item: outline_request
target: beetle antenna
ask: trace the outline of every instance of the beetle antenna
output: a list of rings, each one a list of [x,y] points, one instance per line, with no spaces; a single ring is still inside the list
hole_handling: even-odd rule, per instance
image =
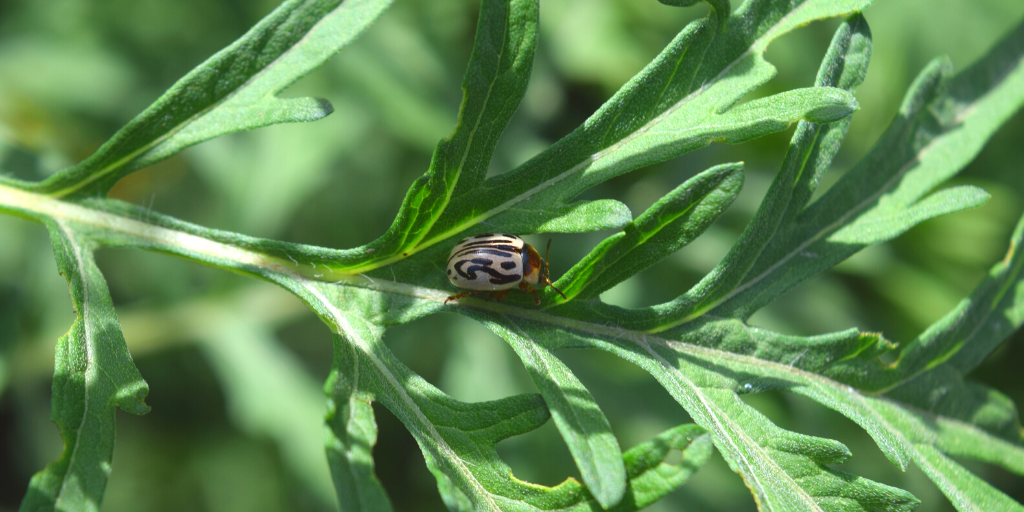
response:
[[[550,270],[550,266],[548,262],[550,247],[552,240],[550,237],[546,246],[545,255],[542,261],[542,276],[545,281],[550,285],[549,274]]]
[[[567,300],[566,296],[561,290],[554,286],[552,282],[546,276],[545,278],[545,282],[553,289],[560,294],[563,298]]]
[[[561,295],[565,299],[567,300],[567,298],[561,290],[554,286],[552,282],[549,277],[549,268],[548,257],[552,240],[553,239],[549,238],[547,245],[543,262],[543,267],[542,276],[545,283]]]

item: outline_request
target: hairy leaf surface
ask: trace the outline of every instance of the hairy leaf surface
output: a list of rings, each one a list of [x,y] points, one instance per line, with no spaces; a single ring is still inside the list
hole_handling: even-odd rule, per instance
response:
[[[333,109],[326,100],[315,98],[277,98],[279,92],[320,65],[358,35],[390,4],[390,0],[288,0],[263,19],[241,38],[206,61],[177,82],[155,102],[119,131],[87,159],[39,183],[12,182],[19,186],[50,195],[80,197],[106,194],[117,180],[128,174],[164,159],[192,145],[226,134],[280,123],[314,121],[331,113]]]
[[[113,452],[116,408],[135,414],[145,414],[150,408],[143,402],[149,388],[136,368],[129,353],[104,279],[93,258],[94,242],[77,233],[74,224],[61,220],[47,220],[58,268],[67,280],[77,317],[70,330],[58,341],[54,373],[51,418],[59,427],[64,441],[63,455],[33,477],[21,506],[21,511],[54,510],[98,510],[110,471]]]
[[[274,283],[298,296],[335,333],[332,369],[327,384],[327,457],[338,499],[344,510],[389,511],[393,507],[374,472],[375,400],[395,414],[416,440],[445,504],[453,511],[638,510],[684,484],[715,447],[749,487],[759,508],[768,511],[907,511],[919,504],[911,493],[836,469],[852,455],[842,442],[781,429],[740,396],[773,389],[799,393],[839,412],[863,428],[897,467],[919,466],[959,510],[1024,510],[1021,505],[955,462],[968,457],[1024,474],[1024,440],[1016,406],[1006,397],[965,377],[1023,322],[1024,219],[1015,231],[1007,256],[963,303],[913,341],[903,344],[854,329],[814,336],[793,336],[746,324],[750,315],[796,285],[869,245],[891,239],[926,219],[979,205],[988,195],[973,186],[942,188],[1024,102],[1024,24],[973,67],[957,75],[940,59],[924,69],[877,146],[816,201],[810,199],[838,150],[857,104],[851,92],[864,79],[870,57],[871,34],[860,12],[869,0],[748,1],[732,14],[723,0],[711,1],[712,13],[684,28],[663,52],[579,128],[516,169],[485,180],[495,144],[525,94],[536,44],[538,6],[533,0],[484,0],[465,80],[459,121],[452,135],[439,143],[427,172],[412,184],[389,231],[367,246],[343,251],[261,239],[195,225],[103,196],[116,179],[191,144],[230,131],[322,115],[305,100],[278,100],[274,95],[357,34],[388,2],[367,0],[348,2],[288,1],[235,44],[200,67],[82,164],[39,184],[0,182],[0,210],[44,223],[50,230],[59,268],[67,276],[78,318],[59,345],[52,412],[65,438],[65,454],[34,478],[21,510],[98,509],[112,454],[114,407],[142,414],[146,387],[128,355],[103,278],[91,257],[94,249],[108,245],[169,253]],[[692,289],[663,304],[631,311],[600,302],[600,293],[663,259],[701,234],[737,196],[742,178],[739,163],[715,166],[680,185],[635,219],[617,200],[574,200],[582,191],[616,176],[720,141],[737,143],[782,130],[797,125],[781,168],[753,220],[721,263]],[[384,343],[386,328],[440,312],[457,312],[482,321],[515,349],[540,391],[487,402],[456,401],[408,368]],[[451,302],[443,268],[448,251],[465,233],[503,230],[583,232],[619,228],[558,281],[567,298],[545,289],[539,310],[526,295],[500,302],[469,298]],[[648,372],[694,420],[623,452],[598,401],[558,356],[567,349],[595,349],[619,356]],[[811,21],[853,14],[838,27],[813,86],[740,102],[776,72],[763,56],[771,41]],[[552,418],[583,477],[550,488],[518,480],[496,452],[496,443],[542,426]],[[259,387],[257,370],[274,358],[256,353],[252,366],[218,365],[227,386]],[[272,435],[284,428],[277,418],[257,417],[239,393],[231,396],[240,423]],[[237,328],[208,354],[222,362],[245,329]],[[674,449],[684,452],[679,464],[664,461]]]

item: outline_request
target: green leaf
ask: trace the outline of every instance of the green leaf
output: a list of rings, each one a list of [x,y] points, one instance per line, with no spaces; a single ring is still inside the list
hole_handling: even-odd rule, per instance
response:
[[[20,187],[55,196],[92,196],[105,194],[121,177],[166,158],[189,146],[229,133],[286,122],[301,122],[317,120],[331,113],[332,108],[326,100],[314,98],[277,98],[279,92],[317,67],[351,41],[390,4],[390,0],[288,0],[263,19],[241,38],[200,65],[176,83],[155,102],[118,132],[87,159],[39,183],[15,182]]]
[[[1017,408],[1007,397],[985,386],[965,380],[965,375],[1024,322],[1019,291],[1024,284],[1021,269],[1024,265],[1024,254],[1018,249],[1024,241],[1024,216],[1010,241],[1010,249],[1005,259],[993,267],[988,276],[966,300],[905,347],[896,364],[881,368],[869,361],[852,361],[836,369],[836,373],[847,380],[857,374],[874,377],[864,384],[885,388],[900,383],[885,394],[889,398],[917,409],[906,412],[889,403],[884,403],[884,412],[894,421],[902,421],[913,435],[915,460],[933,480],[944,483],[939,486],[959,510],[1024,510],[1003,493],[963,469],[947,456],[972,458],[1001,466],[1020,475],[1024,475],[1024,433]]]
[[[935,447],[943,453],[957,457],[967,457],[1000,466],[1018,475],[1024,476],[1024,445],[1021,441],[1020,436],[1013,442],[1008,442],[992,435],[968,423],[956,420],[949,417],[922,415],[927,420],[934,421],[937,435],[934,440]],[[1005,400],[1005,396],[1000,395],[998,399]],[[983,407],[990,404],[982,401]]]
[[[1024,252],[1018,249],[1024,242],[1024,217],[1016,227],[1010,242],[1010,249],[1003,261],[993,267],[984,281],[963,301],[953,310],[903,347],[896,362],[884,365],[878,361],[855,359],[833,369],[832,376],[866,389],[886,391],[905,384],[910,392],[896,392],[909,398],[929,396],[922,389],[945,389],[943,400],[975,394],[964,388],[963,376],[972,370],[1024,321],[1024,296],[1019,292],[1024,286]],[[948,402],[941,410],[956,409],[957,404]],[[909,402],[920,405],[928,402],[919,398]],[[933,402],[923,408],[933,410],[939,405]],[[967,419],[963,414],[954,414],[956,418]]]
[[[1024,432],[1017,408],[1010,398],[987,386],[967,380],[955,367],[945,362],[915,377],[887,392],[886,396],[903,403],[911,405],[939,416],[962,422],[984,430],[989,434],[1018,445],[1024,445]],[[979,343],[975,341],[964,346],[964,350],[969,350]],[[1012,464],[1002,464],[1012,471],[1017,471]]]
[[[824,380],[812,373],[751,357],[669,340],[638,332],[614,328],[575,319],[560,319],[539,315],[536,320],[517,320],[517,325],[538,344],[549,349],[590,347],[607,351],[633,362],[651,374],[686,410],[697,423],[706,429],[732,469],[741,474],[763,510],[912,510],[918,502],[914,497],[904,491],[832,470],[827,465],[842,463],[850,457],[848,449],[837,441],[808,436],[780,429],[738,397],[738,392],[758,391],[775,387],[798,387],[801,380],[814,384]],[[832,393],[845,389],[844,384],[824,384]]]
[[[501,230],[516,233],[573,233],[588,232],[603,229],[619,229],[632,221],[632,214],[626,205],[616,200],[603,199],[591,201],[578,201],[563,205],[535,210],[512,208],[507,211],[500,226]]]
[[[488,322],[484,316],[486,325],[510,344],[523,362],[541,393],[561,435],[574,459],[584,482],[604,509],[620,502],[626,489],[626,473],[618,443],[606,418],[590,394],[568,367],[543,346],[537,344],[508,317],[495,317]]]
[[[701,466],[706,462],[712,452],[712,445],[705,431],[698,426],[690,424],[676,427],[658,435],[653,439],[627,450],[623,455],[629,484],[625,498],[619,505],[611,510],[618,512],[642,509],[680,486]],[[678,465],[663,462],[671,450],[683,450],[682,459]]]
[[[773,77],[775,68],[763,59],[763,53],[773,39],[814,20],[848,14],[868,4],[870,0],[842,1],[807,0],[783,6],[754,1],[743,6],[720,27],[723,16],[702,19],[687,26],[646,69],[640,72],[578,129],[516,169],[479,183],[458,178],[467,188],[445,194],[446,188],[415,184],[391,230],[384,237],[364,247],[341,252],[333,268],[340,273],[365,272],[407,257],[483,223],[499,227],[516,223],[511,209],[542,210],[561,207],[585,189],[623,173],[674,157],[715,142],[737,143],[779,131],[802,119],[825,123],[848,116],[857,108],[857,101],[845,90],[823,87],[794,90],[736,105],[740,99]],[[427,233],[409,221],[413,208],[416,215],[430,215]],[[437,182],[435,166],[421,180]],[[460,128],[468,116],[460,114]]]
[[[58,341],[53,382],[51,419],[57,424],[65,443],[61,458],[33,476],[19,510],[29,511],[78,509],[83,510],[98,510],[110,471],[113,452],[116,408],[135,414],[145,414],[150,408],[143,402],[149,388],[136,368],[127,349],[104,278],[93,260],[94,243],[76,234],[74,225],[58,220],[46,222],[50,233],[58,268],[67,280],[77,317],[68,333]]]
[[[348,270],[354,272],[364,271],[404,257],[427,235],[451,201],[457,198],[474,198],[479,184],[485,176],[494,149],[502,132],[516,110],[525,92],[531,71],[536,42],[538,11],[537,0],[483,0],[473,50],[463,83],[463,99],[455,132],[439,143],[434,152],[428,171],[411,186],[391,227],[382,237],[358,252],[375,264],[357,264]]]
[[[864,19],[854,15],[839,27],[814,86],[738,103],[775,73],[762,56],[770,41],[810,21],[857,11],[868,1],[748,2],[729,17],[715,1],[712,15],[687,27],[662,53],[580,128],[516,170],[485,180],[484,174],[498,136],[522,97],[534,49],[536,3],[487,0],[483,6],[459,124],[451,138],[440,143],[428,174],[413,184],[390,231],[370,246],[342,251],[253,238],[197,226],[114,200],[62,198],[0,183],[0,209],[47,223],[54,235],[59,266],[67,268],[76,304],[100,303],[103,315],[83,312],[61,350],[88,349],[90,318],[116,338],[98,353],[103,367],[86,367],[78,381],[55,379],[55,417],[94,398],[106,399],[107,409],[83,408],[88,414],[105,414],[100,434],[81,428],[69,432],[91,443],[79,453],[98,461],[82,473],[93,479],[88,492],[68,497],[76,508],[96,507],[112,440],[114,404],[141,413],[144,389],[123,347],[105,286],[90,257],[96,246],[129,246],[166,252],[273,282],[300,297],[337,335],[328,395],[328,457],[341,505],[357,510],[391,509],[373,468],[372,448],[376,440],[372,400],[388,408],[414,436],[450,510],[598,510],[609,505],[628,511],[652,502],[683,483],[706,458],[709,441],[745,481],[762,511],[905,511],[919,504],[910,493],[833,469],[852,455],[841,442],[783,430],[742,400],[741,394],[777,389],[804,395],[856,421],[898,468],[916,463],[960,510],[1021,510],[1021,506],[959,465],[951,456],[975,458],[1019,472],[1024,451],[1016,408],[1003,396],[962,377],[1024,321],[1019,303],[1021,227],[1008,256],[966,302],[912,343],[903,346],[855,329],[804,338],[746,325],[748,315],[792,287],[868,244],[891,238],[928,217],[978,204],[985,195],[970,186],[935,191],[972,158],[996,128],[1024,103],[1024,25],[973,68],[954,78],[941,62],[927,68],[908,95],[897,119],[870,154],[817,201],[808,206],[823,171],[832,162],[856,104],[850,92],[865,76],[871,39]],[[579,193],[612,177],[718,141],[739,142],[782,129],[800,122],[781,171],[747,230],[716,270],[674,302],[630,311],[593,300],[574,300],[542,310],[476,299],[443,304],[450,292],[441,268],[452,238],[463,232],[506,226],[557,227],[579,232],[615,225],[628,216],[615,202],[570,203]],[[517,350],[542,392],[476,404],[456,401],[404,366],[382,341],[387,327],[441,311],[455,311],[484,320]],[[581,263],[568,285],[579,281],[573,299],[590,297],[658,260],[696,236],[729,203],[740,183],[735,165],[709,170],[670,194]],[[623,454],[594,398],[554,353],[567,348],[600,349],[638,365],[656,379],[698,424],[680,427]],[[570,479],[552,488],[519,481],[497,455],[496,442],[537,429],[552,416],[583,474],[584,485]],[[77,467],[73,453],[36,477],[26,503],[53,504],[63,469]],[[947,377],[946,397],[924,394],[925,386]],[[663,462],[671,448],[686,450],[682,466]],[[114,380],[83,387],[93,369]],[[62,431],[84,416],[58,417]],[[882,354],[900,357],[893,365],[880,364]]]
[[[460,511],[541,511],[548,510],[597,511],[603,509],[589,489],[570,479],[555,487],[544,487],[515,479],[494,448],[500,440],[539,428],[551,416],[540,395],[520,395],[492,402],[466,403],[452,399],[406,368],[381,342],[382,329],[360,317],[343,312],[326,300],[331,292],[331,285],[292,281],[285,283],[337,328],[334,368],[327,389],[338,412],[328,420],[336,441],[344,446],[334,458],[345,458],[349,465],[332,463],[332,471],[347,470],[353,475],[335,475],[341,492],[368,488],[376,500],[378,485],[372,477],[372,462],[367,459],[373,439],[371,400],[379,400],[404,423],[418,443],[448,508]],[[698,428],[690,426],[675,429],[625,453],[625,471],[629,476],[627,498],[616,510],[636,510],[680,486],[711,455]],[[354,502],[356,494],[340,498],[358,510],[378,510],[379,502]],[[672,449],[685,449],[682,463],[675,465],[661,462]],[[366,293],[355,289],[341,292],[343,301],[357,301]],[[345,420],[341,421],[342,404],[349,404]],[[560,379],[573,379],[569,373],[562,373]],[[355,409],[362,409],[362,416],[356,418]],[[557,360],[541,357],[548,364]]]
[[[907,94],[898,116],[872,151],[820,198],[794,219],[792,224],[776,234],[740,285],[727,296],[706,307],[708,312],[721,316],[747,317],[769,301],[806,279],[828,268],[862,249],[866,244],[886,240],[932,216],[978,205],[986,196],[972,187],[925,197],[935,188],[969,163],[999,126],[1024,104],[1023,28],[1018,28],[987,56],[969,69],[952,79],[948,62],[940,60],[934,62],[923,71]]]
[[[907,205],[896,205],[891,202],[874,209],[868,214],[863,215],[828,237],[828,241],[836,244],[867,245],[881,242],[894,238],[919,223],[934,217],[979,206],[989,199],[989,194],[980,188],[971,186],[961,186],[941,190],[913,204]]]
[[[891,349],[895,346],[876,333],[866,333],[854,329],[814,336],[790,336],[751,326],[735,319],[704,318],[687,324],[686,328],[673,331],[673,337],[701,346],[755,357],[760,360],[778,363],[813,372],[825,372],[833,365],[854,357],[870,357]]]
[[[556,298],[549,292],[550,299],[556,303],[576,299],[590,299],[668,256],[700,235],[731,203],[739,193],[742,182],[741,164],[725,164],[708,170],[687,181],[659,200],[621,232],[606,239],[561,277],[555,286],[562,290],[567,299]]]
[[[646,321],[642,327],[657,332],[696,318],[739,286],[761,254],[780,228],[790,223],[809,201],[822,175],[831,163],[849,127],[850,119],[846,118],[829,124],[819,124],[802,120],[798,125],[781,168],[752,220],[724,259],[694,287],[674,301],[652,308],[650,312],[655,318]],[[819,87],[838,87],[851,91],[861,83],[866,75],[871,54],[871,33],[863,16],[856,15],[842,23],[837,30],[817,75],[815,85]]]
[[[917,412],[884,400],[873,399],[869,401],[874,412],[888,428],[899,431],[901,438],[913,460],[938,486],[958,510],[979,512],[991,510],[1004,510],[1008,512],[1024,512],[1024,507],[1002,492],[971,473],[947,455],[968,455],[993,462],[1014,461],[1007,466],[1020,470],[1024,447],[1020,444],[1014,445],[987,435],[982,431],[956,421]]]
[[[359,367],[355,346],[336,336],[334,342],[334,360],[331,373],[323,389],[329,398],[327,420],[329,431],[327,442],[327,454],[338,498],[343,511],[387,512],[393,509],[380,482],[374,473],[372,449],[377,439],[377,430],[371,403],[373,398],[372,392],[364,388],[361,373],[349,371]]]

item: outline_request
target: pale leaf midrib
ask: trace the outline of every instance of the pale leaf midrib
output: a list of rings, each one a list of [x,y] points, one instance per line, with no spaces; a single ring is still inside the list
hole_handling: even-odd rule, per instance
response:
[[[740,285],[721,298],[697,310],[677,321],[659,326],[650,332],[661,332],[687,323],[703,316],[708,312],[761,282],[798,255],[803,253],[805,249],[846,224],[853,215],[859,214],[882,195],[889,192],[889,188],[910,170],[919,165],[922,159],[936,142],[943,138],[938,137],[915,154],[915,158],[909,160],[880,187],[874,192],[855,205],[836,220],[820,229],[811,236],[807,238],[791,251],[787,253],[760,274]]]
[[[207,251],[182,252],[178,255],[191,259],[201,259],[200,256],[209,255],[215,259],[229,261],[236,257],[247,265],[257,266],[268,272],[284,273],[282,265],[274,258],[196,236],[95,210],[79,205],[0,185],[0,199],[21,199],[6,202],[34,212],[52,216],[57,220],[72,220],[118,231],[122,234],[150,240],[158,240],[165,244],[184,236],[202,240]],[[657,342],[680,352],[722,360],[730,360],[759,367],[823,386],[839,389],[847,387],[819,375],[783,364],[710,348],[662,339],[649,333],[626,330],[595,323],[565,318],[541,311],[519,308],[491,302],[471,301],[466,307],[477,307],[579,331],[615,339],[626,339],[635,343]],[[375,280],[358,276],[341,276],[340,284],[407,296],[442,303],[449,295],[447,291],[391,281]],[[300,275],[288,273],[288,277],[310,284],[312,280]],[[900,432],[884,422],[884,427],[901,439],[906,439]],[[118,229],[111,228],[111,220],[118,220],[114,224]],[[336,315],[342,313],[331,306]],[[330,304],[321,296],[323,304]]]
[[[86,366],[83,383],[85,391],[83,399],[83,408],[78,427],[74,429],[75,437],[75,442],[68,460],[68,467],[64,475],[61,479],[61,487],[57,493],[54,505],[55,510],[64,510],[63,500],[66,495],[65,491],[71,478],[71,474],[76,470],[75,461],[80,452],[79,447],[84,435],[83,430],[90,412],[92,382],[95,378],[96,367],[94,357],[93,330],[91,324],[91,300],[88,279],[84,274],[86,270],[81,251],[70,229],[63,222],[55,221],[75,258],[75,263],[78,271],[75,276],[66,276],[70,279],[79,279],[82,290],[83,298],[80,314],[82,319],[82,327],[85,338],[83,345],[86,351]]]
[[[531,337],[524,331],[510,317],[504,316],[508,322],[522,338],[534,346],[528,347],[538,364],[542,365],[547,374],[551,374],[550,367],[544,357],[539,352],[544,348],[534,348],[536,344]],[[572,415],[576,425],[580,427],[581,433],[588,448],[593,452],[599,452],[599,447],[595,438],[591,434],[591,429],[587,428],[587,424],[580,417],[578,413],[577,408],[570,405],[568,409]],[[587,461],[589,468],[600,481],[604,483],[605,479],[598,470],[600,469],[593,458],[588,458]],[[556,386],[558,390],[562,395],[567,403],[571,404],[571,401],[566,393],[564,393],[561,386]]]
[[[501,67],[501,62],[506,49],[503,43],[501,49],[497,56],[498,64],[495,68],[495,74],[488,82],[488,87],[478,114],[467,137],[466,144],[455,173],[453,182],[445,187],[445,198],[441,206],[431,212],[429,223],[418,231],[422,234],[411,242],[415,244],[423,239],[447,207],[464,171],[466,161],[471,152],[473,140],[484,119],[487,108],[492,96],[493,87],[502,74]],[[510,19],[506,19],[503,25],[504,30],[502,38],[503,42],[508,35]],[[406,233],[403,237],[401,247],[406,245]],[[361,273],[376,267],[359,269]],[[412,252],[407,250],[402,253],[412,253]]]
[[[324,296],[316,286],[296,275],[290,275],[294,279],[301,282],[304,290],[317,299],[330,314],[341,335],[349,342],[356,346],[378,369],[379,373],[388,383],[422,426],[439,452],[446,457],[449,463],[459,471],[465,481],[470,484],[477,497],[477,503],[489,506],[489,510],[500,512],[500,508],[495,502],[489,491],[477,481],[476,477],[466,466],[464,462],[437,431],[431,422],[407,392],[405,388],[386,364],[375,355],[369,344],[350,323],[347,317]]]
[[[730,416],[722,411],[714,402],[710,401],[697,385],[677,368],[652,349],[646,341],[641,345],[647,353],[660,364],[665,371],[675,376],[674,381],[683,383],[702,405],[705,412],[713,421],[719,439],[727,440],[732,449],[734,460],[747,470],[740,475],[754,480],[747,483],[749,487],[758,489],[757,494],[767,501],[770,495],[761,481],[759,472],[753,468],[758,467],[748,459],[746,453],[736,442],[736,437],[750,450],[761,455],[760,460],[768,462],[776,474],[785,476],[785,480],[800,498],[808,511],[821,511],[815,501],[777,464],[775,460],[765,453],[764,447],[749,437],[744,429],[736,424]],[[773,510],[770,501],[767,510]]]
[[[138,228],[146,231],[147,239],[176,239],[185,234],[177,231],[151,225],[50,198],[39,198],[41,203],[49,203],[50,208],[43,209],[46,213],[59,214],[77,213],[80,221],[94,220],[93,225],[109,227],[103,220],[117,219],[121,228]],[[445,291],[394,282],[351,277],[344,280],[346,284],[395,293],[399,293],[428,300],[443,302],[448,295]],[[605,335],[615,335],[614,329],[585,322],[573,321],[538,311],[527,310],[489,303],[482,303],[488,308],[498,308],[502,312],[559,325],[569,329],[588,330]],[[185,235],[205,241],[206,249],[221,248],[226,254],[216,252],[180,254],[193,259],[203,254],[211,254],[215,259],[230,260],[232,255],[245,254],[244,260],[251,265],[260,265],[268,272],[286,272],[278,265],[268,265],[265,255],[248,251],[226,244],[217,243],[194,235]],[[460,460],[443,441],[408,395],[404,395],[404,400],[427,426],[428,431],[444,453],[454,460],[464,476],[473,474],[461,464]],[[340,329],[349,324],[342,313],[311,285],[311,280],[296,274],[286,273],[290,278],[301,281],[331,312]],[[487,502],[496,506],[487,490],[477,486],[476,491],[486,498]],[[386,376],[401,394],[404,390],[392,374]],[[15,189],[9,189],[29,198],[35,195]],[[348,336],[358,336],[351,327],[342,334]],[[715,351],[719,357],[732,357],[731,353]],[[650,340],[649,336],[642,333],[630,333]],[[0,197],[4,196],[5,187],[0,184]],[[372,358],[379,367],[384,364],[376,358]],[[121,232],[142,237],[143,233]],[[688,346],[692,351],[700,347]],[[477,485],[475,479],[469,479]]]
[[[366,505],[368,501],[367,497],[368,493],[363,491],[363,486],[357,484],[362,480],[356,469],[356,465],[351,457],[352,453],[351,440],[352,436],[349,430],[350,420],[354,419],[356,415],[360,380],[360,364],[353,364],[348,370],[351,375],[352,388],[348,398],[348,417],[345,422],[346,436],[345,457],[347,461],[346,465],[351,478],[356,485],[353,486],[357,495],[357,499],[361,507]],[[372,511],[367,508],[365,512],[378,512]]]

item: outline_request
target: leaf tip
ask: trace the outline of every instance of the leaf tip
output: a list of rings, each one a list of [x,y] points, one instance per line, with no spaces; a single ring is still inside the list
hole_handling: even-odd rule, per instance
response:
[[[143,415],[148,413],[152,409],[145,403],[145,399],[149,391],[148,384],[144,381],[138,381],[121,389],[115,397],[115,403],[118,408],[135,415]]]
[[[327,99],[316,97],[304,97],[300,98],[292,98],[281,100],[286,102],[286,109],[287,111],[286,118],[281,121],[294,122],[309,122],[318,120],[330,115],[334,111],[333,106]]]
[[[821,87],[821,94],[827,98],[821,105],[809,110],[805,116],[805,120],[820,124],[832,122],[847,117],[859,109],[859,103],[855,97],[849,92],[842,89],[830,87]]]

